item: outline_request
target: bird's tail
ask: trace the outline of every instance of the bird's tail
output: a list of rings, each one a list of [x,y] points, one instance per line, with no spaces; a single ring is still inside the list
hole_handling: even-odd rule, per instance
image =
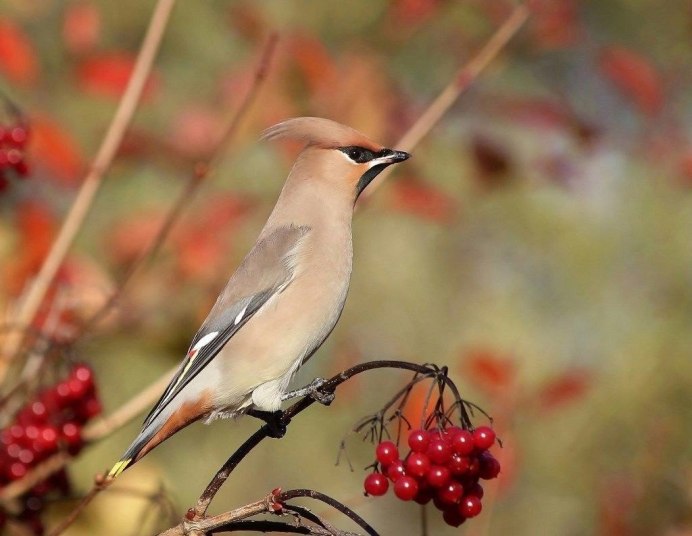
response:
[[[157,430],[150,430],[148,426],[140,433],[123,455],[118,462],[113,465],[108,474],[108,478],[112,479],[115,478],[141,458],[150,448],[145,451],[145,448],[152,438],[156,431]]]

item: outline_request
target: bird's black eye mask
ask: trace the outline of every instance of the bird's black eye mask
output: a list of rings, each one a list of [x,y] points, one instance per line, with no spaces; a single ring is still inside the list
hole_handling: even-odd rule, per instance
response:
[[[365,148],[357,146],[340,147],[339,150],[348,156],[353,162],[361,164],[369,161],[375,158],[385,156],[387,151],[385,148],[377,153]]]

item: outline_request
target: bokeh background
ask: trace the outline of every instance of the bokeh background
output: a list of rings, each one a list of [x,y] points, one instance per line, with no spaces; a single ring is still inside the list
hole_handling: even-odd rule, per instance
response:
[[[354,225],[355,260],[352,286],[342,320],[326,344],[294,381],[298,386],[365,360],[391,358],[446,365],[466,396],[492,414],[503,442],[501,478],[491,484],[482,515],[457,530],[446,527],[436,513],[429,516],[430,534],[509,535],[692,535],[692,8],[687,0],[534,0],[530,20],[499,57],[358,213]],[[261,47],[272,31],[280,36],[266,82],[216,172],[193,198],[160,253],[132,282],[115,312],[73,346],[69,353],[93,365],[107,415],[179,362],[222,284],[253,242],[276,197],[296,148],[257,142],[261,129],[290,116],[319,115],[344,122],[392,145],[506,17],[513,4],[497,0],[418,0],[329,2],[212,0],[177,3],[138,112],[57,283],[69,308],[63,319],[65,333],[103,301],[150,240],[199,159],[207,155],[250,84]],[[0,7],[0,88],[26,115],[32,132],[27,160],[32,174],[0,193],[0,306],[10,307],[35,274],[101,140],[128,77],[153,6],[151,1],[4,0]],[[319,489],[350,505],[383,534],[420,534],[420,508],[391,497],[365,498],[362,493],[363,468],[373,460],[372,446],[348,438],[349,464],[334,465],[340,441],[360,417],[375,411],[408,376],[393,371],[372,373],[346,384],[330,408],[314,407],[291,424],[285,439],[265,442],[241,465],[211,506],[215,513],[259,499],[274,487]],[[125,473],[110,491],[96,499],[67,534],[149,534],[172,525],[195,500],[215,470],[258,425],[253,419],[190,426]],[[95,474],[116,460],[139,429],[140,419],[84,451],[69,467],[77,491],[87,491]],[[66,515],[74,502],[51,503],[45,518],[49,526]],[[141,495],[162,490],[172,505],[173,515]],[[350,529],[348,521],[315,506],[337,525]]]

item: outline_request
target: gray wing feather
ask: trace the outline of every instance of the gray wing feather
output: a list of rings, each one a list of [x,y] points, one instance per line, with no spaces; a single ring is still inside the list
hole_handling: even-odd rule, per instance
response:
[[[294,274],[295,256],[302,239],[311,229],[306,226],[286,226],[278,228],[257,243],[231,277],[200,329],[194,337],[186,357],[160,399],[144,421],[144,429],[148,426],[166,406],[218,353],[230,339],[273,296],[282,292],[290,283]],[[216,332],[212,340],[195,351],[195,346],[206,336]]]

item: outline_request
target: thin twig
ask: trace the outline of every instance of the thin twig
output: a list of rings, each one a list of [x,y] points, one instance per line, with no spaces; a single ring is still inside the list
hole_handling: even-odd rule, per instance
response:
[[[137,107],[172,10],[175,0],[158,0],[154,10],[129,81],[95,158],[51,248],[36,277],[22,301],[16,314],[16,321],[19,325],[26,326],[30,324],[37,313],[54,278],[85,219],[102,182],[103,178],[111,163]],[[3,353],[7,359],[0,360],[0,382],[4,377],[11,361],[21,346],[25,336],[21,332],[7,338]]]
[[[159,536],[169,536],[200,535],[229,529],[235,523],[253,516],[265,513],[274,513],[281,512],[285,509],[290,510],[301,510],[292,506],[284,508],[283,503],[296,498],[311,498],[324,503],[342,512],[353,521],[370,536],[378,536],[377,532],[364,520],[349,508],[338,501],[318,491],[306,489],[297,489],[283,492],[276,490],[263,499],[225,513],[217,515],[182,523],[159,534]],[[346,536],[354,534],[339,530],[335,532],[326,527],[327,531],[316,531],[311,534],[318,534]]]
[[[48,536],[58,536],[64,532],[68,527],[72,525],[79,515],[91,502],[94,498],[110,484],[110,481],[104,480],[93,486],[91,490],[81,499],[79,503],[54,529],[49,532]]]
[[[471,85],[505,47],[509,41],[518,31],[527,19],[529,15],[529,9],[522,4],[518,4],[513,10],[507,19],[496,31],[476,55],[456,72],[450,82],[411,127],[394,145],[397,150],[411,151],[419,142],[437,123],[455,102]],[[384,181],[393,168],[390,167],[382,172],[368,187],[360,197],[366,201]]]

